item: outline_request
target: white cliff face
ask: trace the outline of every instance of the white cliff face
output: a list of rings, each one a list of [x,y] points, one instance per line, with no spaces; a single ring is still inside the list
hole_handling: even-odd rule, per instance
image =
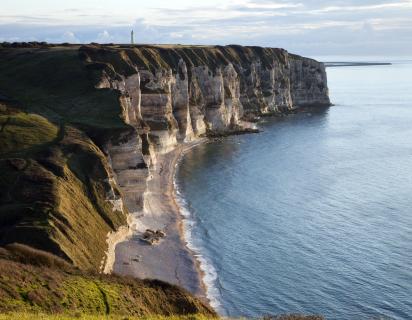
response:
[[[171,151],[180,143],[193,140],[209,132],[216,133],[224,133],[252,126],[244,121],[249,116],[257,116],[267,113],[285,113],[303,106],[323,106],[330,105],[325,68],[323,64],[313,60],[290,54],[281,49],[233,46],[221,47],[185,47],[165,48],[161,46],[117,48],[86,46],[81,49],[87,63],[95,63],[101,72],[101,76],[96,88],[108,88],[120,92],[119,104],[124,122],[130,125],[131,131],[119,138],[112,141],[107,147],[107,151],[117,185],[121,192],[124,206],[132,213],[142,211],[144,204],[144,196],[151,169],[156,161],[156,156]]]
[[[174,149],[177,143],[178,129],[177,121],[173,115],[172,96],[172,85],[176,82],[171,70],[160,69],[155,74],[147,71],[141,71],[141,112],[143,120],[150,128],[149,136],[154,149],[157,153],[166,153]]]
[[[149,175],[149,171],[145,162],[142,152],[141,145],[142,145],[140,137],[137,134],[127,139],[124,143],[120,143],[117,145],[109,145],[108,150],[113,171],[115,176],[115,180],[122,193],[125,206],[131,213],[140,211],[143,207],[143,193],[145,192],[147,179]]]
[[[323,64],[313,60],[290,54],[281,49],[233,46],[223,47],[186,47],[166,48],[153,46],[122,49],[107,49],[103,57],[107,57],[108,69],[97,87],[108,87],[122,91],[122,95],[120,100],[126,122],[132,125],[147,127],[151,148],[157,153],[166,153],[175,148],[178,143],[192,140],[208,131],[222,133],[239,128],[243,125],[241,121],[243,116],[286,112],[303,106],[330,105],[328,94],[326,74]],[[123,67],[118,70],[111,64],[114,59],[122,59],[114,65]],[[89,50],[89,60],[93,62],[93,50]],[[102,57],[100,49],[98,59]]]
[[[130,213],[139,212],[143,207],[143,195],[146,189],[147,180],[149,176],[148,166],[155,160],[154,150],[148,146],[146,151],[143,150],[142,138],[145,139],[147,145],[147,135],[139,135],[138,132],[142,130],[142,117],[141,106],[142,96],[140,88],[140,73],[138,72],[128,77],[120,76],[120,80],[112,80],[105,73],[97,88],[111,88],[117,90],[121,93],[119,100],[122,113],[121,115],[125,122],[131,126],[131,131],[119,138],[116,143],[109,143],[107,146],[108,159],[114,176],[113,180],[121,191],[123,200],[121,205],[126,207]]]
[[[171,95],[173,114],[177,122],[179,128],[178,139],[180,142],[184,142],[192,140],[195,136],[192,124],[189,103],[189,81],[188,76],[187,67],[184,61],[181,58],[177,67],[178,68],[173,82],[171,88]]]
[[[239,121],[243,114],[243,107],[240,101],[240,78],[233,65],[229,63],[223,70],[224,97],[224,106],[226,110],[226,119],[225,126],[224,130],[229,127],[230,128],[239,125]]]
[[[206,66],[196,67],[192,68],[191,100],[197,103],[191,107],[194,109],[192,113],[196,119],[197,122],[195,126],[198,132],[207,128],[212,131],[223,132],[230,129],[235,125],[239,123],[239,119],[243,114],[243,109],[240,100],[240,85],[239,78],[232,64],[218,68],[213,72]],[[199,115],[203,111],[203,117],[204,125],[198,123],[203,118]]]
[[[233,46],[223,47],[187,47],[165,48],[153,46],[122,49],[110,48],[83,47],[82,52],[86,57],[86,61],[101,67],[101,76],[96,88],[109,88],[120,92],[119,101],[124,122],[134,128],[134,134],[128,134],[119,142],[110,145],[108,149],[117,183],[124,194],[126,206],[132,213],[142,208],[142,199],[149,173],[148,169],[155,163],[157,154],[163,154],[172,150],[180,143],[192,140],[208,132],[222,133],[248,126],[242,119],[246,114],[254,116],[266,113],[280,113],[304,106],[330,105],[325,68],[323,64],[313,60],[290,54],[281,49]]]
[[[293,108],[293,103],[291,95],[291,80],[289,76],[290,70],[289,59],[287,59],[285,65],[277,61],[275,62],[273,70],[273,87],[274,97],[273,106],[272,110],[281,112],[283,110],[289,109]]]
[[[280,112],[291,109],[293,107],[290,88],[289,65],[287,59],[284,64],[274,59],[269,65],[263,66],[260,60],[251,63],[249,68],[242,69],[243,78],[241,89],[242,94],[241,99],[245,112],[254,114],[265,113],[273,113]]]
[[[141,74],[137,73],[133,75],[126,78],[124,82],[124,94],[126,102],[128,106],[127,110],[125,110],[125,114],[127,117],[126,123],[130,124],[136,127],[140,125],[142,119],[141,112],[141,100],[140,79],[140,75]]]
[[[291,91],[293,104],[297,107],[323,105],[330,105],[330,102],[328,94],[327,79],[326,72],[324,66],[315,60],[294,56],[290,61],[290,77],[292,86]]]
[[[200,47],[180,46],[172,47],[150,46],[116,47],[91,45],[80,48],[79,53],[92,77],[96,77],[96,88],[114,90],[119,99],[119,115],[129,127],[120,132],[116,132],[107,144],[105,150],[111,167],[110,178],[111,191],[107,195],[107,199],[113,205],[113,209],[128,212],[128,224],[107,235],[108,251],[106,259],[102,263],[102,271],[111,272],[114,261],[115,246],[138,229],[136,217],[140,216],[149,197],[145,195],[150,178],[154,174],[156,159],[174,149],[178,144],[196,139],[206,134],[223,134],[253,127],[245,120],[264,114],[281,114],[305,106],[321,106],[330,105],[325,68],[323,64],[316,61],[290,54],[281,49],[233,46]],[[140,229],[145,227],[139,222]]]

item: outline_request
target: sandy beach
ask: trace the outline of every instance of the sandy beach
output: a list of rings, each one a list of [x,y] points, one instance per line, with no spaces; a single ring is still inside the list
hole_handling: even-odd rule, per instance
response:
[[[205,289],[202,281],[198,263],[191,251],[187,248],[183,233],[182,216],[175,198],[175,193],[173,180],[179,160],[186,151],[205,141],[204,139],[177,146],[174,150],[166,154],[158,156],[156,165],[151,170],[152,177],[148,183],[148,187],[145,196],[145,210],[133,217],[134,229],[133,235],[126,240],[117,244],[115,251],[115,260],[113,268],[114,273],[141,278],[159,279],[170,283],[179,285],[200,297],[206,299]],[[158,244],[150,245],[141,240],[141,236],[146,229],[161,230],[167,234]]]

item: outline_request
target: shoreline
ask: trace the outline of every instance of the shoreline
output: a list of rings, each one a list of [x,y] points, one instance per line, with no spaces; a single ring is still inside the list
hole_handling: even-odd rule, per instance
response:
[[[121,227],[118,231],[108,235],[109,248],[104,266],[104,273],[111,273],[143,279],[155,279],[164,281],[184,288],[217,310],[219,309],[224,312],[220,303],[212,292],[213,286],[206,284],[209,272],[202,267],[209,265],[209,261],[204,261],[201,254],[187,238],[185,232],[185,221],[190,223],[190,216],[182,213],[186,210],[185,199],[180,196],[175,179],[178,168],[184,155],[193,148],[209,141],[209,138],[203,137],[191,141],[179,144],[172,150],[167,153],[157,155],[156,162],[149,172],[149,177],[144,194],[144,209],[136,213],[130,213],[128,217],[128,225]],[[157,243],[151,245],[141,239],[147,229],[164,231],[166,236]],[[307,112],[307,108],[302,108],[302,112]],[[255,123],[252,127],[257,131]]]
[[[121,227],[118,231],[108,235],[107,241],[109,245],[105,263],[102,262],[104,273],[111,273],[143,279],[155,279],[164,281],[184,288],[208,304],[213,306],[215,310],[223,308],[211,290],[213,286],[206,285],[207,270],[203,270],[202,266],[209,265],[208,261],[202,261],[202,254],[190,243],[185,234],[185,221],[190,221],[190,216],[182,214],[185,209],[185,199],[177,194],[179,190],[175,182],[175,177],[183,156],[193,148],[209,141],[208,137],[202,137],[191,141],[179,144],[172,150],[167,153],[157,155],[156,162],[149,172],[149,177],[144,194],[144,209],[136,213],[130,213],[127,220],[128,225]],[[151,245],[141,239],[147,229],[164,231],[166,235],[159,243]],[[253,129],[257,130],[254,124]],[[304,107],[303,112],[307,112]]]
[[[182,220],[181,229],[180,231],[186,247],[192,255],[194,257],[197,270],[200,276],[201,285],[204,295],[200,298],[206,298],[206,302],[220,315],[224,315],[226,314],[221,301],[216,297],[221,295],[213,291],[216,287],[215,281],[216,281],[217,273],[211,262],[203,256],[201,249],[196,244],[196,238],[192,236],[191,232],[195,223],[192,214],[189,209],[186,201],[182,194],[176,179],[176,176],[180,167],[185,154],[192,149],[204,143],[210,143],[216,141],[203,138],[203,141],[190,146],[184,149],[177,161],[173,179],[173,197],[179,209],[179,213]]]
[[[131,235],[123,241],[118,243],[115,249],[114,256],[113,273],[145,279],[157,279],[181,286],[206,302],[211,303],[207,297],[207,289],[203,279],[204,273],[201,268],[195,252],[189,248],[184,229],[184,217],[177,199],[175,184],[175,176],[181,159],[187,151],[207,141],[206,137],[178,145],[174,150],[162,155],[158,155],[156,164],[150,171],[151,179],[148,181],[144,199],[144,211],[132,215],[133,223],[129,226],[132,230]],[[140,240],[141,236],[146,229],[161,230],[166,233],[166,237],[156,244],[150,245]]]

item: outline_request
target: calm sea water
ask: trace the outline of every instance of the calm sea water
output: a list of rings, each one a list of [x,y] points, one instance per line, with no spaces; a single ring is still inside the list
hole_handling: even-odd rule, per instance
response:
[[[260,134],[226,138],[223,142],[199,146],[186,155],[177,175],[177,184],[183,199],[180,204],[185,207],[187,238],[192,248],[199,253],[213,305],[223,314],[234,316],[253,316],[294,312],[325,315],[329,319],[412,319],[412,63],[398,63],[392,66],[329,68],[328,73],[331,100],[337,105],[327,110],[293,116],[280,120],[269,120],[259,126],[265,131]]]

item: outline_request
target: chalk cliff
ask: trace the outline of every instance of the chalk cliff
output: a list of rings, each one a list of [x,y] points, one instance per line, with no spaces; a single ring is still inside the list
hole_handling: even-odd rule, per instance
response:
[[[120,100],[126,122],[138,128],[146,126],[150,129],[148,136],[156,152],[169,152],[177,143],[190,140],[209,131],[220,132],[229,131],[242,126],[242,118],[246,115],[258,115],[268,113],[282,113],[304,106],[321,106],[330,105],[325,69],[322,63],[295,55],[281,49],[253,47],[244,47],[232,45],[223,47],[143,46],[116,48],[106,48],[90,46],[81,47],[79,51],[83,59],[95,70],[101,70],[101,80],[95,87],[116,89],[121,92]]]
[[[171,151],[179,144],[213,133],[230,133],[248,127],[247,120],[265,114],[284,114],[306,106],[330,106],[325,68],[321,62],[291,54],[282,49],[235,46],[110,46],[89,45],[82,46],[0,49],[0,157],[0,167],[9,173],[1,180],[0,211],[5,213],[1,218],[0,245],[12,242],[23,243],[55,254],[83,269],[97,269],[109,271],[112,261],[105,261],[108,244],[110,252],[118,239],[109,237],[126,223],[128,213],[139,212],[144,206],[144,196],[151,169],[159,155]],[[27,131],[27,143],[21,133],[40,126],[40,122],[50,130],[50,138],[39,137],[36,143]],[[42,193],[32,192],[41,176],[48,180]],[[21,139],[11,140],[16,131]],[[76,197],[69,196],[75,190]],[[68,192],[59,193],[59,188]]]
[[[101,73],[96,87],[115,90],[121,93],[119,100],[124,121],[135,128],[137,135],[131,135],[119,145],[108,144],[108,150],[117,179],[117,183],[122,190],[126,205],[130,212],[137,212],[143,208],[145,187],[151,164],[156,161],[156,154],[169,152],[178,144],[195,139],[208,133],[221,133],[242,130],[246,119],[264,114],[283,114],[304,106],[325,106],[330,105],[325,69],[323,64],[314,60],[290,54],[283,49],[233,46],[224,47],[144,46],[113,48],[94,46],[84,46],[79,49],[80,55],[88,67]]]

